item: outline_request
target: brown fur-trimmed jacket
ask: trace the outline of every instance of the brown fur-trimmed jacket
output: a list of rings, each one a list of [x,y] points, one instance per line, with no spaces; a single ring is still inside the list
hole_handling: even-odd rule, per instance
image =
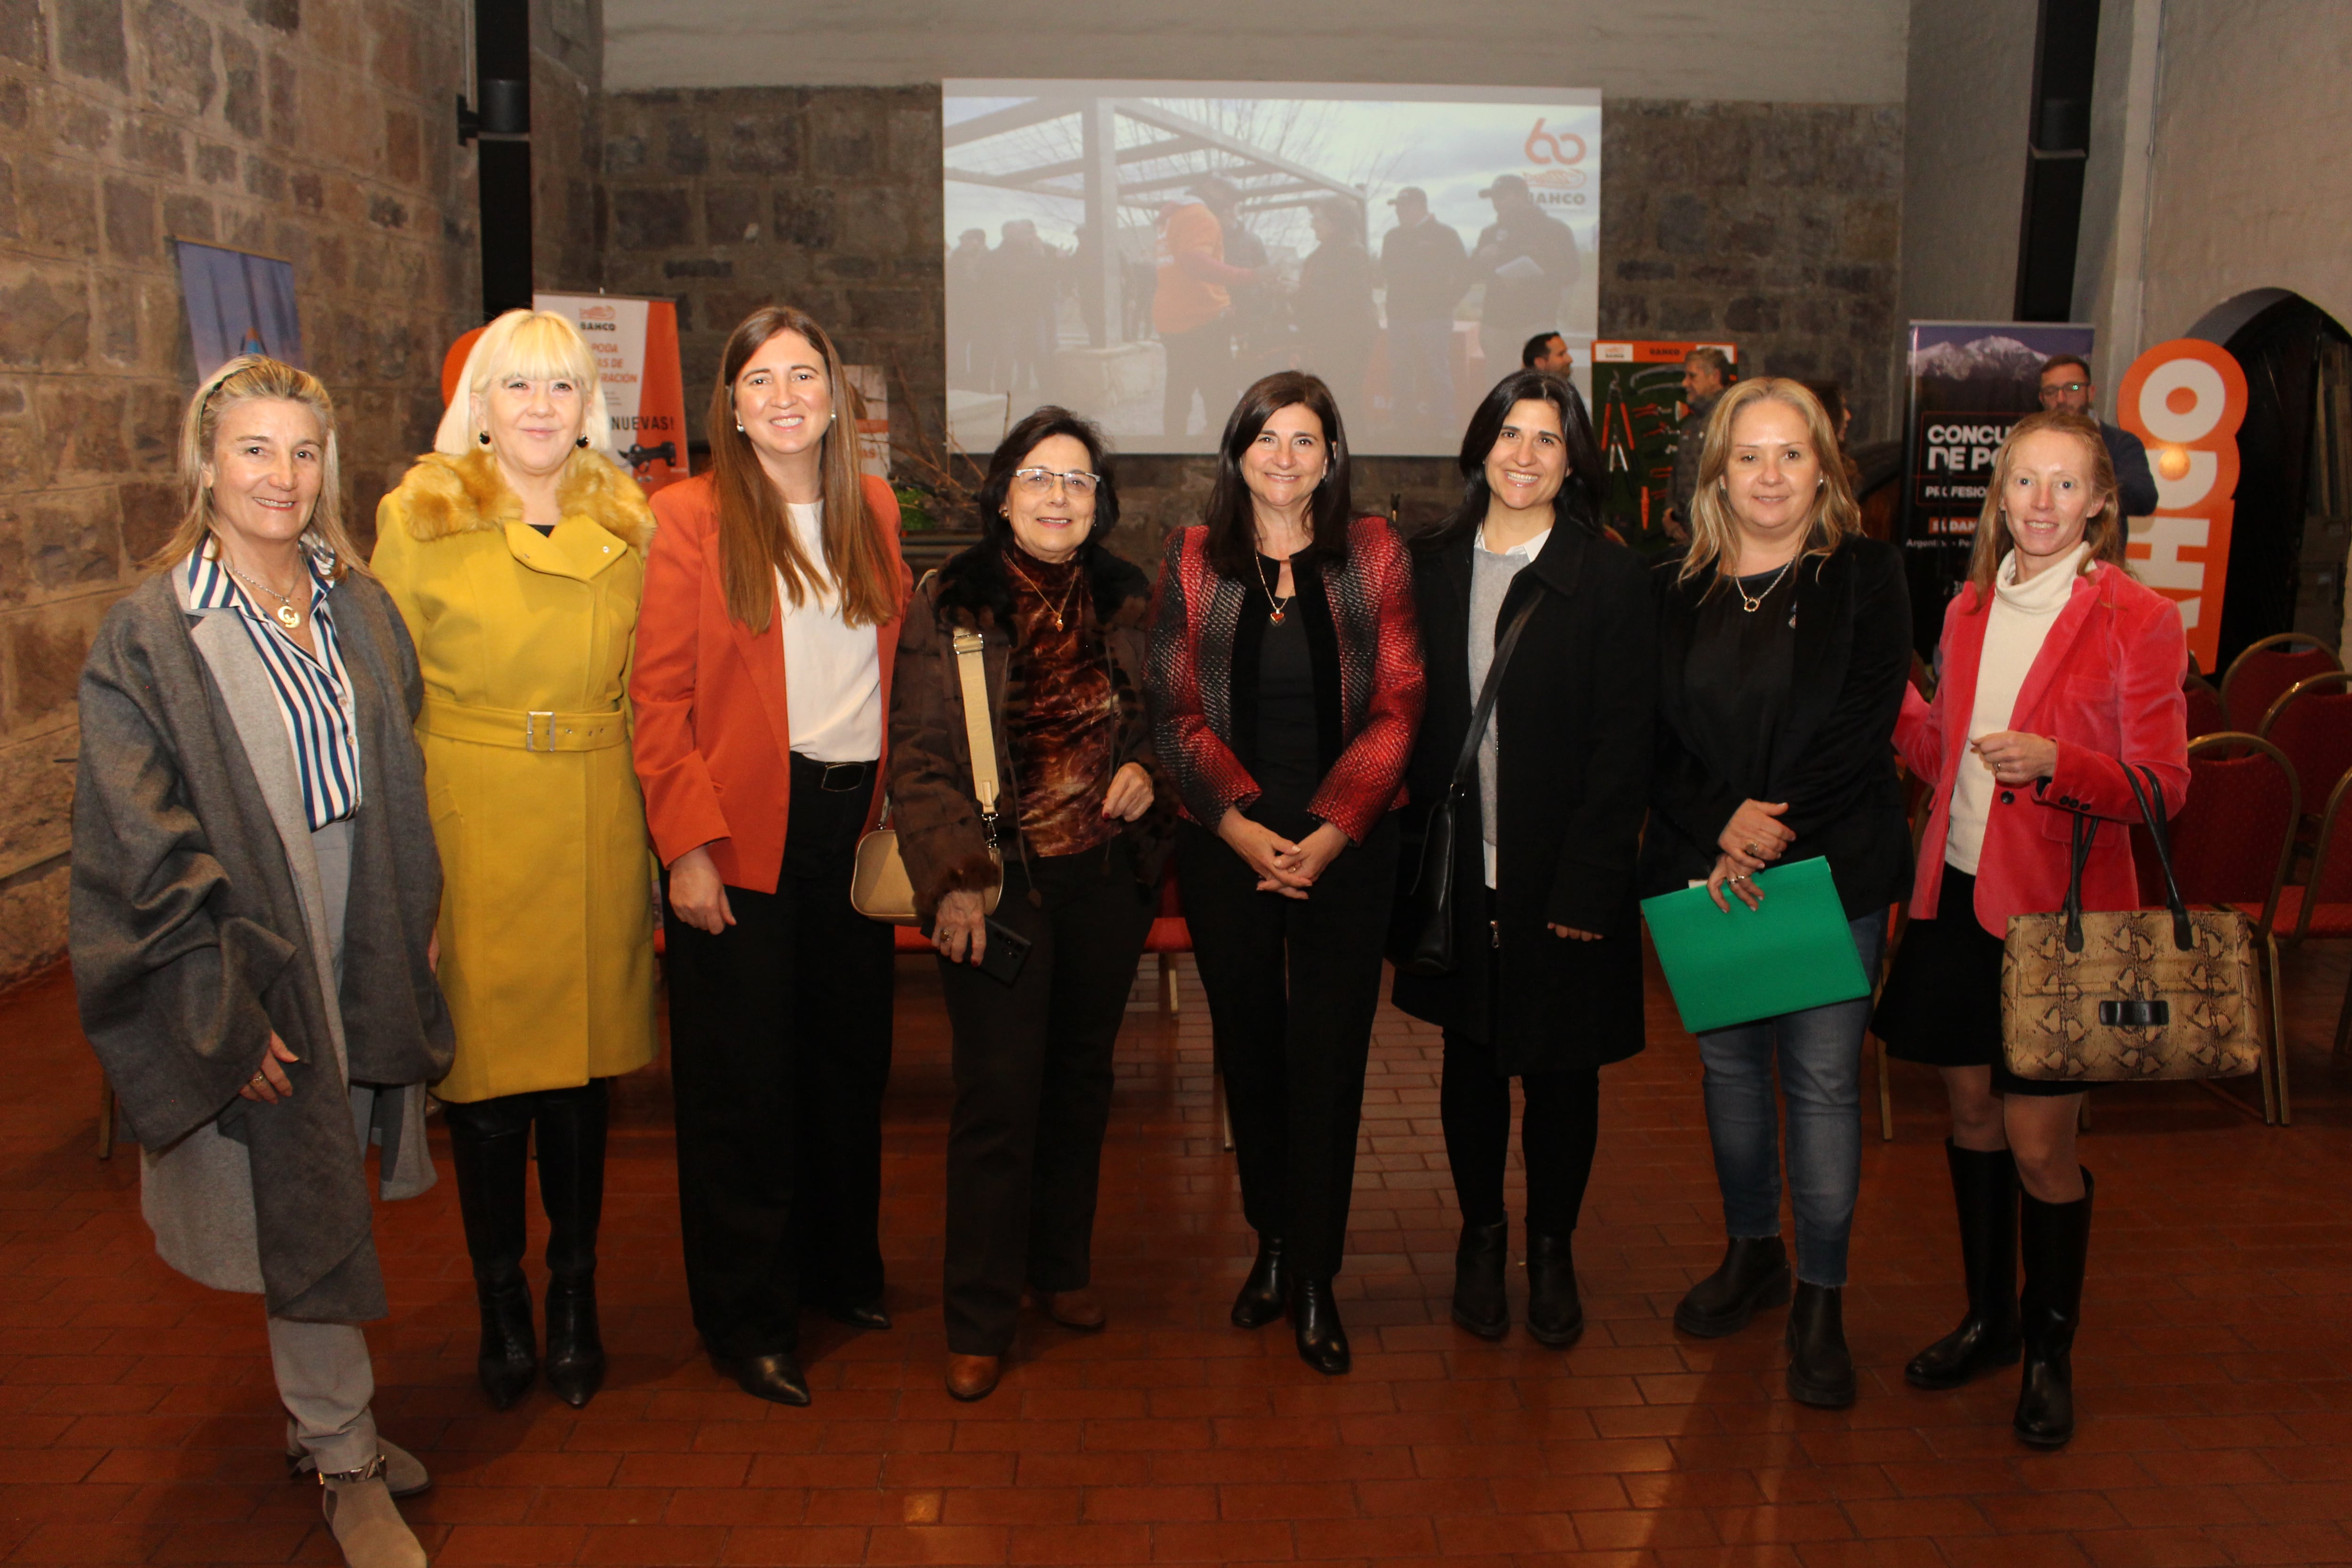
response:
[[[892,817],[923,927],[929,929],[939,900],[950,890],[988,886],[995,879],[974,791],[953,637],[960,629],[980,632],[1000,785],[999,848],[1008,860],[1022,853],[1020,790],[1011,738],[1024,721],[1028,701],[1013,638],[1013,595],[1000,545],[992,540],[958,554],[919,584],[902,626],[891,705],[887,788]],[[1156,791],[1150,809],[1121,830],[1134,848],[1139,877],[1148,885],[1156,883],[1173,834],[1178,798],[1155,753],[1144,692],[1150,586],[1142,571],[1097,544],[1089,543],[1080,560],[1090,590],[1080,598],[1103,637],[1120,718],[1112,772],[1132,761],[1150,772]]]

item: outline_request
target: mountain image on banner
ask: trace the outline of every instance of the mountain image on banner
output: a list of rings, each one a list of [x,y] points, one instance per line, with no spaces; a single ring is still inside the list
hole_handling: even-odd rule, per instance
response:
[[[1960,342],[1937,342],[1914,353],[1911,369],[1921,394],[1922,409],[2004,408],[2013,405],[2019,388],[2033,389],[2045,355],[2011,336],[1991,335]]]

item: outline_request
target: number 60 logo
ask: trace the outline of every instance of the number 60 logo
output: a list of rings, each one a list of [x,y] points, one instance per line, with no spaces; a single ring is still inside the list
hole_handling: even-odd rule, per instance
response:
[[[1551,132],[1545,130],[1546,120],[1539,116],[1524,144],[1525,156],[1530,164],[1574,164],[1581,162],[1586,155],[1587,146],[1582,137],[1573,132]]]

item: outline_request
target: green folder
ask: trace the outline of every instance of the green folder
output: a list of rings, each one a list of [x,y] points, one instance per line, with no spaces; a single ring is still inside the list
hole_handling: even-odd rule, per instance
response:
[[[1703,886],[1643,900],[1641,904],[1661,964],[1686,1029],[1696,1034],[1869,995],[1871,992],[1827,858],[1818,857],[1758,872],[1754,885],[1762,897],[1761,908],[1752,910],[1727,888],[1727,913],[1717,909]]]

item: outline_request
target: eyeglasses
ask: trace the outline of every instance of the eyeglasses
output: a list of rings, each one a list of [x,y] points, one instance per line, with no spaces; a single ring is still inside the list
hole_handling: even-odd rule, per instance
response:
[[[2043,384],[2040,389],[2041,396],[2045,400],[2054,395],[2072,395],[2086,393],[2091,384],[2080,380],[2058,384]]]
[[[1050,493],[1058,482],[1073,496],[1092,496],[1100,482],[1099,475],[1083,470],[1055,471],[1041,467],[1017,468],[1013,476],[1027,493],[1042,496]]]

